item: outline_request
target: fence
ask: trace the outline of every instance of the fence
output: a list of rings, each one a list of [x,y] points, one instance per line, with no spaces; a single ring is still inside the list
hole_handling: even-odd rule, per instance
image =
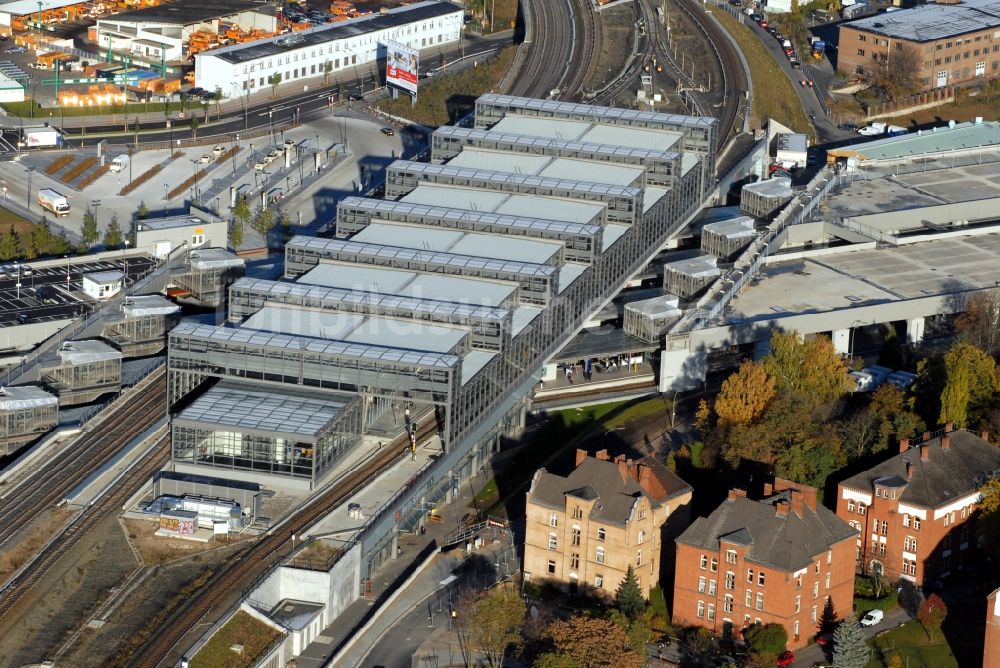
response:
[[[272,127],[268,126],[234,133],[227,133],[215,135],[203,135],[196,138],[172,140],[174,141],[141,142],[134,146],[136,151],[147,150],[166,150],[174,148],[186,148],[224,143],[235,143],[238,136],[241,140],[265,136],[295,128],[300,124],[288,122]],[[122,138],[127,140],[128,136]]]

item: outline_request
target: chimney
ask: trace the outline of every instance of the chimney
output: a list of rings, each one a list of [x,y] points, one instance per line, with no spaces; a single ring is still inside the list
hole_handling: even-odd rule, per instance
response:
[[[948,433],[954,431],[954,423],[950,421],[945,424],[945,432]]]
[[[603,449],[598,451],[595,455],[596,458],[601,461],[609,461],[609,457],[608,453],[606,449]]]
[[[577,449],[576,452],[575,463],[575,467],[578,467],[584,462],[588,455],[587,451],[583,449]]]
[[[921,441],[926,441],[930,439],[932,434],[928,431],[924,431],[922,437]]]
[[[910,448],[910,443],[909,439],[900,439],[899,444],[899,449],[900,453],[904,453]]]
[[[748,495],[745,490],[734,488],[729,489],[729,497],[728,495],[729,500],[733,500],[739,498],[744,498]]]
[[[942,450],[948,450],[950,447],[950,436],[946,434],[941,436],[940,443]]]
[[[816,510],[818,493],[816,488],[803,485],[800,489],[806,507],[807,507],[814,511]]]
[[[787,517],[788,513],[789,504],[784,501],[780,501],[775,504],[775,508],[776,516],[781,517]]]
[[[907,479],[911,479],[913,474],[913,468],[910,462],[909,461],[905,461],[905,467],[906,475]]]
[[[981,436],[982,440],[989,442],[989,440],[990,432],[985,430],[981,432]]]
[[[625,455],[619,455],[614,458],[615,463],[619,463],[619,464],[623,463],[627,460],[626,459]]]
[[[804,515],[804,497],[800,490],[793,490],[790,495],[791,497],[791,503],[792,511],[801,519]]]
[[[615,463],[617,464],[623,481],[628,481],[630,477],[630,466],[631,462],[626,460],[626,458],[622,455],[615,458]]]
[[[764,498],[770,497],[773,493],[774,489],[773,483],[769,482],[764,482],[763,493]]]
[[[920,443],[920,455],[921,461],[925,462],[929,462],[929,444],[925,443]]]
[[[638,477],[637,481],[641,489],[648,493],[652,494],[657,490],[654,490],[652,470],[649,466],[643,464],[639,464],[636,466]]]

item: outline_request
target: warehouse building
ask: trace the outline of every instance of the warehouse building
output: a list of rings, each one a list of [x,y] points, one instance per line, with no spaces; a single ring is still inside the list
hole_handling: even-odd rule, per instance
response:
[[[234,25],[244,30],[258,30],[273,34],[278,29],[274,2],[259,2],[248,0],[176,0],[166,4],[110,15],[97,21],[95,42],[103,49],[109,48],[144,56],[153,61],[177,61],[187,54],[191,34],[201,31],[219,34],[221,24]]]
[[[486,106],[487,95],[478,106],[509,126],[498,130],[485,124],[479,130],[502,132],[514,148],[468,146],[432,164],[398,160],[387,167],[387,200],[347,197],[338,204],[337,238],[294,237],[286,244],[284,280],[238,279],[230,288],[230,321],[224,327],[182,322],[169,333],[168,402],[176,410],[173,465],[178,472],[223,477],[289,489],[312,490],[351,448],[377,446],[375,434],[392,437],[398,432],[397,413],[435,421],[444,450],[441,462],[461,478],[469,474],[522,419],[526,396],[544,362],[588,316],[596,303],[611,299],[628,274],[636,272],[697,211],[711,186],[703,177],[702,163],[713,151],[715,119],[691,119],[643,112],[639,118],[620,116],[621,110],[574,105],[547,107],[548,117],[517,113],[535,101],[504,96],[505,113]],[[305,389],[328,419],[285,435],[240,423],[225,410],[191,414],[212,382],[229,393],[265,391],[276,398],[286,392],[301,400]],[[569,158],[566,144],[547,140],[561,122],[588,134],[586,151]],[[634,313],[636,330],[662,331],[663,309]],[[450,489],[449,476],[437,475],[425,501],[432,504]],[[322,429],[340,433],[340,440],[321,455]],[[398,520],[412,527],[424,513],[408,507]],[[346,411],[357,411],[346,426],[336,426]],[[537,140],[536,152],[529,154],[516,148]],[[435,136],[438,147],[451,143]]]
[[[247,91],[268,87],[274,75],[279,75],[284,83],[313,79],[324,76],[328,65],[332,74],[365,65],[366,72],[385,55],[385,45],[390,41],[418,49],[446,46],[460,40],[465,10],[459,5],[435,0],[431,0],[345,21],[317,26],[295,33],[228,46],[197,54],[195,58],[195,83],[209,91],[220,89],[223,97],[235,97]]]
[[[840,25],[837,66],[839,71],[852,76],[869,74],[878,67],[892,66],[894,58],[898,68],[901,58],[912,59],[922,90],[976,80],[991,79],[1000,76],[1000,0],[964,0],[953,4],[929,4],[909,9],[868,17]]]

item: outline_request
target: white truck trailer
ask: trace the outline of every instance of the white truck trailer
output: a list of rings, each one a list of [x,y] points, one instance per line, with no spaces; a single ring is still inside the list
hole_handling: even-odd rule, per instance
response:
[[[59,131],[49,126],[43,126],[45,127],[25,128],[23,132],[24,140],[24,145],[28,148],[56,147],[62,145],[62,137]]]
[[[38,202],[41,207],[51,212],[57,217],[67,216],[70,210],[70,206],[66,197],[55,191],[50,189],[41,189],[38,193]]]

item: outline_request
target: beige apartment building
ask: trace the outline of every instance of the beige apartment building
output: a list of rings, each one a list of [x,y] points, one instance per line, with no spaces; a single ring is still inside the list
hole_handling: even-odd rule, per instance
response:
[[[556,584],[571,594],[584,593],[606,599],[612,598],[629,565],[633,566],[644,595],[659,584],[664,549],[673,549],[672,539],[688,526],[692,487],[651,457],[634,460],[621,456],[611,460],[604,449],[593,457],[578,449],[575,470],[564,478],[541,469],[534,475],[527,497],[524,566],[525,578],[531,582]]]

